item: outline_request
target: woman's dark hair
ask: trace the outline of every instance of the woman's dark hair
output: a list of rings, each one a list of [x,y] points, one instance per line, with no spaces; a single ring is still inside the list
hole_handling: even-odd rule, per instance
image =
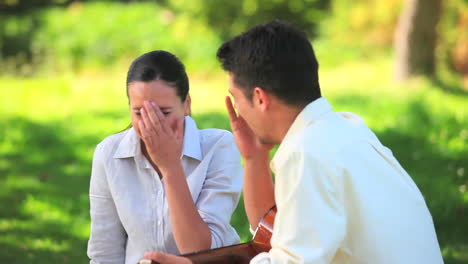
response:
[[[276,20],[255,27],[243,33],[224,43],[217,51],[217,56],[224,70],[234,74],[233,81],[243,92],[246,97],[251,100],[253,89],[258,86],[271,93],[287,104],[303,106],[313,101],[321,96],[318,78],[318,63],[311,44],[304,33],[285,22]]]
[[[149,82],[157,80],[161,80],[176,88],[177,94],[183,103],[186,100],[189,89],[189,84],[188,77],[183,64],[176,56],[169,52],[161,50],[156,50],[144,54],[134,60],[130,66],[127,75],[126,85],[127,89],[127,98],[128,96],[128,87],[130,83],[136,81]]]

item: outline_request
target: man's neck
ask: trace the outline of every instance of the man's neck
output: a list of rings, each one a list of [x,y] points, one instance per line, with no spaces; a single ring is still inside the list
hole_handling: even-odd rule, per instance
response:
[[[278,104],[278,106],[276,109],[275,117],[272,123],[272,129],[274,129],[275,140],[279,145],[284,138],[299,114],[300,114],[304,107],[302,106],[294,106],[282,104]]]

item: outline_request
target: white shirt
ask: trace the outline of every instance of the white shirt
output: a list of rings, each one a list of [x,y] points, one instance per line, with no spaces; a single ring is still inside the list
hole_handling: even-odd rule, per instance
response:
[[[88,244],[88,255],[92,264],[103,263],[134,264],[143,258],[144,251],[160,251],[179,255],[172,231],[164,187],[164,182],[141,152],[140,140],[133,128],[108,137],[97,146],[94,154],[90,187],[91,234]],[[239,237],[230,223],[230,218],[238,203],[242,185],[242,170],[240,160],[240,155],[230,132],[217,129],[209,129],[199,130],[192,118],[186,116],[185,121],[185,131],[181,162],[193,200],[201,217],[211,230],[212,248],[239,243]]]
[[[272,170],[276,173],[275,195],[278,211],[271,241],[272,249],[267,253],[261,253],[250,262],[256,264],[270,263],[343,264],[430,264],[443,262],[432,219],[423,197],[414,182],[394,157],[389,149],[382,145],[372,131],[368,129],[361,118],[351,113],[334,113],[325,98],[320,98],[308,105],[296,118],[278,149],[271,163]]]

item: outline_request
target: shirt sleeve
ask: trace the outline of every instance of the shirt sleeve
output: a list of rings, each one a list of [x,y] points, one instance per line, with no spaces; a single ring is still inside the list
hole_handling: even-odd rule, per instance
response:
[[[236,208],[239,200],[242,187],[242,169],[240,159],[240,155],[231,133],[225,133],[216,146],[216,148],[208,168],[206,178],[199,196],[196,203],[200,216],[208,226],[211,232],[211,248],[215,248],[235,244],[239,242],[239,238],[237,234],[230,224],[231,215]]]
[[[93,159],[92,169],[89,194],[90,200],[90,207],[91,225],[90,238],[88,242],[88,248],[87,253],[90,260],[90,264],[98,264],[102,263],[111,264],[121,264],[125,262],[126,233],[120,221],[108,184],[104,163],[105,155],[102,150],[102,145],[98,145],[95,151]]]
[[[307,155],[307,153],[293,152],[277,168],[276,175],[275,194],[278,210],[275,220],[273,235],[271,241],[272,249],[267,253],[260,254],[251,260],[250,264],[287,263],[325,264],[331,262],[344,238],[346,230],[346,218],[342,196],[340,173],[336,168]]]

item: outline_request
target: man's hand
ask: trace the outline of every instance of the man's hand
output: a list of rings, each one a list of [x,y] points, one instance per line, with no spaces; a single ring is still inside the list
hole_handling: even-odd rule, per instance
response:
[[[161,252],[154,251],[152,252],[145,252],[144,257],[145,259],[150,260],[151,260],[160,264],[192,264],[192,262],[187,258]],[[149,261],[148,261],[143,260],[138,263],[140,264],[149,264]]]
[[[243,185],[244,201],[245,210],[251,227],[255,229],[264,213],[275,204],[274,189],[272,178],[269,167],[269,152],[273,146],[272,144],[262,144],[258,138],[253,132],[241,115],[237,115],[231,102],[230,97],[226,97],[226,104],[234,137],[240,152],[244,159],[244,181]]]
[[[230,123],[235,140],[241,154],[243,158],[247,160],[257,156],[257,154],[262,153],[267,153],[271,150],[274,145],[270,144],[264,144],[260,142],[258,138],[251,129],[246,122],[241,116],[236,114],[233,105],[229,96],[226,96],[226,101],[225,99],[227,110],[229,115]]]

